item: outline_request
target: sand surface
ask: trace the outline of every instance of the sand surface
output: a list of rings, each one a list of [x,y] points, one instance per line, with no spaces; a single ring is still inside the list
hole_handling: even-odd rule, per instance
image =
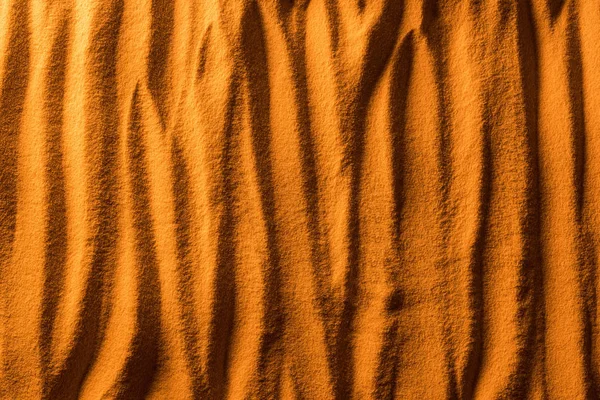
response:
[[[600,331],[597,323],[600,237],[600,4],[595,0],[1,0],[0,5],[0,399],[483,399],[593,399],[600,395]]]

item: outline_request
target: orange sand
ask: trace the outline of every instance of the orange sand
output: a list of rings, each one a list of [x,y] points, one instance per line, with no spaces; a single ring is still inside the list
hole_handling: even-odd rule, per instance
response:
[[[598,258],[600,246],[600,6],[593,0],[1,0],[0,5],[0,399],[583,399],[600,397],[600,329],[597,324]]]

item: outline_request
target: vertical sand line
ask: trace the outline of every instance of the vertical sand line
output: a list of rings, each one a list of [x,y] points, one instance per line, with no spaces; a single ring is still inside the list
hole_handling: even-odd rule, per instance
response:
[[[397,88],[391,86],[409,78],[405,75],[398,78],[391,74],[399,72],[397,65],[407,62],[404,60],[398,61],[398,50],[406,43],[404,39],[396,41],[396,46],[390,60],[374,90],[365,122],[364,159],[360,188],[362,195],[358,206],[361,243],[360,266],[361,273],[357,283],[359,298],[369,298],[369,302],[358,302],[354,321],[353,336],[354,347],[353,355],[355,368],[352,375],[353,391],[352,395],[356,398],[371,398],[377,392],[378,360],[385,342],[390,320],[396,323],[395,313],[401,305],[397,304],[391,312],[388,308],[391,298],[402,295],[396,289],[391,274],[401,266],[397,246],[397,227],[393,173],[393,157],[395,134],[392,130],[392,120],[388,112],[397,105],[390,106],[389,101],[394,96],[390,93]],[[394,355],[383,355],[393,360]],[[406,111],[401,108],[400,113]]]
[[[280,297],[286,301],[283,309],[288,317],[285,322],[285,346],[286,366],[281,370],[284,391],[299,391],[294,395],[311,397],[319,393],[324,397],[333,396],[330,391],[332,363],[331,330],[326,315],[333,305],[327,302],[331,297],[328,291],[328,272],[325,263],[326,244],[321,239],[318,221],[319,207],[317,177],[308,93],[306,41],[307,1],[294,4],[281,3],[261,5],[267,50],[268,75],[270,88],[269,102],[270,156],[272,162],[273,190],[275,205],[273,216],[277,231],[278,252],[287,256],[279,261],[280,281],[285,284]],[[316,369],[325,371],[317,380],[307,380],[301,371]],[[307,339],[319,344],[310,348],[302,345]],[[288,115],[284,120],[277,115]],[[295,232],[286,236],[285,232]],[[293,304],[303,304],[299,308]]]
[[[148,58],[148,87],[158,110],[159,117],[161,122],[162,128],[165,129],[168,123],[169,101],[170,90],[169,63],[174,31],[174,23],[175,1],[171,0],[151,0],[151,8],[150,12],[151,18],[149,51]]]
[[[0,164],[0,250],[0,283],[2,290],[2,320],[0,331],[2,338],[0,339],[1,385],[0,393],[6,396],[27,396],[27,392],[35,396],[35,392],[41,390],[39,371],[34,370],[40,360],[29,358],[30,354],[18,355],[19,351],[15,347],[15,341],[25,344],[26,340],[18,337],[27,326],[9,317],[15,310],[19,310],[18,304],[13,303],[20,298],[18,294],[20,280],[14,261],[14,249],[17,227],[17,208],[19,197],[19,147],[21,143],[22,125],[21,119],[25,103],[26,92],[30,77],[29,2],[7,1],[2,8],[3,24],[2,45],[3,55],[1,61],[0,128],[0,143],[3,149]]]
[[[270,174],[271,210],[266,216],[273,225],[275,248],[280,255],[276,267],[278,280],[283,283],[280,296],[284,304],[281,308],[286,314],[284,336],[285,366],[276,378],[284,383],[283,391],[299,391],[295,396],[312,397],[319,395],[329,399],[332,395],[331,386],[331,361],[327,338],[328,332],[322,308],[323,302],[322,275],[319,270],[315,226],[311,222],[311,215],[318,213],[315,182],[310,180],[310,160],[305,159],[312,150],[305,141],[309,115],[302,115],[307,99],[302,99],[299,87],[306,84],[297,68],[303,68],[305,55],[301,52],[303,37],[305,4],[301,3],[293,6],[282,4],[267,4],[257,10],[261,16],[266,48],[264,59],[256,63],[256,71],[248,75],[256,81],[262,74],[268,78],[268,91],[260,107],[252,110],[254,119],[261,122],[260,111],[269,106],[268,117],[261,121],[264,125],[256,124],[254,136],[264,138],[254,147],[257,157],[268,150],[268,162],[257,163],[259,174]],[[261,69],[265,71],[269,65],[268,74],[258,73]],[[288,118],[275,118],[284,113]],[[305,346],[306,342],[313,342],[314,346]],[[261,125],[268,134],[261,133]],[[249,92],[257,83],[253,82]],[[301,371],[314,371],[307,374]]]
[[[202,398],[223,396],[227,386],[227,360],[235,303],[233,234],[236,228],[233,212],[234,202],[230,166],[231,149],[238,122],[234,118],[238,96],[238,80],[231,44],[222,10],[209,10],[215,13],[206,15],[205,29],[211,26],[210,40],[206,30],[207,50],[198,55],[203,67],[194,64],[194,84],[188,98],[183,96],[179,132],[183,154],[188,159],[189,189],[194,201],[190,203],[191,227],[191,249],[193,254],[191,271],[194,306],[192,311],[198,331],[190,333],[198,336],[194,358],[200,361],[195,370],[195,395]]]
[[[136,50],[126,57],[134,72],[139,75],[139,97],[137,105],[141,114],[142,134],[140,139],[145,147],[144,155],[145,165],[144,175],[147,179],[147,197],[153,231],[156,265],[160,290],[160,301],[159,322],[161,331],[155,375],[148,392],[155,398],[169,397],[188,398],[194,395],[193,378],[186,354],[186,333],[183,321],[183,301],[191,301],[182,297],[180,270],[181,265],[178,258],[175,201],[172,152],[175,115],[179,110],[180,103],[171,90],[171,77],[176,77],[179,84],[183,79],[191,84],[194,74],[180,72],[176,75],[171,72],[173,56],[171,51],[174,43],[189,56],[193,47],[181,30],[175,28],[174,9],[178,4],[150,1],[136,14],[146,18],[135,18],[135,5],[130,9],[132,13],[129,34],[139,36],[141,30],[147,37]],[[134,19],[142,20],[137,30]]]
[[[201,350],[201,333],[196,304],[199,300],[194,287],[197,282],[195,270],[199,268],[197,246],[195,242],[197,228],[194,211],[193,183],[185,145],[190,123],[196,122],[190,117],[190,103],[193,99],[194,90],[188,91],[184,90],[176,113],[174,127],[170,135],[170,157],[172,164],[172,193],[175,230],[177,264],[176,268],[179,306],[185,352],[185,360],[191,383],[191,396],[196,399],[200,399],[211,391],[208,386],[207,373]],[[207,59],[211,50],[211,23],[205,30],[202,37],[199,41],[198,63],[192,70],[191,78],[193,84],[204,76]]]
[[[235,264],[235,258],[234,235],[237,222],[234,217],[233,179],[231,175],[231,168],[229,164],[232,157],[232,148],[237,133],[232,125],[230,129],[226,128],[223,149],[224,169],[222,179],[222,191],[223,213],[218,228],[218,233],[216,239],[216,263],[215,280],[211,289],[214,300],[212,315],[208,361],[208,372],[210,393],[217,398],[222,398],[226,392],[228,383],[228,372],[229,354],[231,346],[231,333],[235,322],[234,317],[236,291],[234,274]],[[232,109],[235,110],[235,102],[232,102]]]
[[[528,100],[523,93],[523,82],[519,8],[517,4],[498,4],[481,8],[482,21],[488,21],[486,52],[489,63],[484,79],[486,128],[489,139],[490,184],[489,213],[486,245],[484,250],[483,291],[484,324],[483,329],[483,351],[477,383],[474,394],[476,398],[486,398],[510,393],[516,396],[526,396],[529,382],[528,376],[532,370],[531,355],[535,353],[535,342],[537,325],[536,308],[536,282],[535,265],[539,262],[535,249],[535,239],[531,237],[536,225],[532,221],[532,189],[535,185],[532,176],[536,169],[532,162],[531,140],[535,132],[527,106]]]
[[[276,150],[273,140],[277,132],[271,125],[272,94],[274,89],[269,75],[267,26],[261,10],[256,2],[250,2],[243,13],[240,29],[239,53],[242,61],[244,119],[243,124],[244,136],[242,150],[251,160],[242,174],[252,176],[254,194],[260,210],[261,228],[265,258],[261,270],[264,285],[262,289],[263,315],[257,370],[258,385],[256,394],[262,398],[279,398],[285,329],[282,281],[282,241],[276,228],[278,222],[275,168],[277,161],[273,154]],[[240,237],[240,241],[248,241],[250,237]],[[304,247],[299,242],[298,247]]]
[[[209,261],[213,264],[212,281],[207,288],[212,299],[209,322],[207,357],[207,368],[209,393],[216,398],[223,398],[227,393],[229,382],[229,366],[232,347],[232,333],[235,328],[235,315],[237,290],[235,280],[236,266],[236,239],[235,235],[238,224],[236,213],[237,203],[236,196],[238,195],[234,173],[234,165],[240,138],[240,126],[242,114],[241,97],[241,74],[239,70],[240,55],[236,48],[245,9],[240,3],[234,11],[219,3],[215,22],[223,35],[221,43],[223,47],[216,56],[232,57],[222,64],[211,64],[215,69],[202,75],[203,95],[208,95],[212,89],[218,100],[226,100],[221,106],[225,107],[216,127],[205,125],[206,151],[203,165],[209,186],[208,209],[210,228],[216,236],[206,238],[209,242]],[[217,78],[212,83],[207,79],[213,72]],[[207,96],[210,106],[217,105]],[[221,168],[216,173],[213,168],[216,164]],[[216,116],[206,115],[208,121]],[[197,107],[205,107],[203,103],[198,103]],[[212,110],[208,108],[201,113]],[[214,148],[208,147],[214,144]]]
[[[440,102],[444,104],[440,142],[445,151],[440,151],[443,201],[441,222],[443,234],[444,259],[442,273],[447,288],[444,295],[447,306],[443,318],[448,337],[446,343],[451,376],[449,398],[471,398],[476,384],[482,354],[483,304],[483,277],[484,255],[488,231],[491,174],[489,113],[484,81],[481,76],[485,74],[485,28],[479,19],[481,11],[476,4],[463,4],[442,7],[430,4],[432,14],[440,13],[435,19],[439,19],[438,33],[433,32],[431,41],[439,68],[438,73],[438,86]]]
[[[116,54],[123,4],[118,0],[98,4],[90,10],[85,3],[75,3],[71,35],[79,39],[73,41],[66,78],[66,94],[64,126],[66,143],[64,155],[66,185],[73,188],[66,193],[68,234],[73,240],[67,255],[68,274],[65,278],[65,295],[57,323],[57,350],[61,360],[54,383],[48,394],[48,398],[71,398],[77,395],[88,371],[93,363],[104,335],[106,313],[111,301],[110,290],[115,261],[118,236],[118,200],[117,159],[119,142],[117,124]]]
[[[582,88],[577,88],[581,73],[577,54],[573,54],[573,45],[578,46],[572,25],[577,17],[574,3],[570,2],[562,6],[562,12],[548,22],[548,13],[552,12],[538,3],[534,9],[536,27],[539,33],[540,77],[539,136],[541,189],[542,193],[542,249],[543,255],[546,322],[545,337],[545,360],[548,396],[558,398],[587,397],[590,393],[591,361],[587,353],[591,350],[589,319],[589,292],[585,288],[585,256],[582,252],[582,234],[581,230],[583,162],[585,156],[582,152],[582,121],[575,121],[581,114]]]
[[[485,94],[482,90],[481,76],[485,69],[480,60],[485,56],[485,50],[481,44],[485,35],[478,23],[479,8],[472,4],[445,4],[434,1],[423,2],[421,29],[433,58],[439,111],[439,149],[438,153],[439,167],[440,214],[439,219],[441,234],[439,239],[443,252],[438,269],[444,283],[438,295],[442,304],[440,311],[445,331],[444,345],[448,370],[448,398],[471,398],[479,367],[482,342],[481,336],[483,316],[483,286],[482,282],[483,254],[487,232],[490,188],[489,135],[486,125]],[[462,107],[463,102],[470,104],[468,108]]]
[[[37,171],[46,171],[48,167],[48,154],[46,146],[47,124],[44,107],[45,94],[44,87],[46,76],[44,72],[48,59],[43,34],[39,35],[41,15],[38,4],[29,4],[29,31],[31,67],[27,88],[22,119],[19,123],[22,130],[18,150],[18,194],[16,229],[11,269],[21,274],[18,280],[10,284],[18,289],[19,297],[9,302],[7,308],[10,313],[26,308],[27,320],[18,320],[18,324],[12,327],[12,340],[7,341],[9,348],[19,357],[27,361],[28,371],[21,371],[22,376],[30,381],[27,391],[17,394],[21,396],[43,396],[47,367],[47,349],[51,342],[44,335],[42,319],[45,315],[43,298],[45,286],[45,246],[47,242],[45,231],[47,195],[46,175]],[[31,357],[31,350],[37,353],[34,361]],[[37,336],[36,344],[32,346],[32,339]]]
[[[312,129],[312,107],[309,96],[309,85],[307,71],[307,10],[310,3],[304,1],[289,5],[281,4],[274,8],[266,8],[264,15],[278,15],[271,29],[278,33],[271,41],[275,47],[280,40],[283,48],[274,47],[272,57],[281,57],[286,60],[286,74],[279,73],[279,68],[273,68],[275,76],[284,75],[288,86],[275,91],[273,102],[275,106],[279,102],[284,103],[289,101],[293,106],[293,128],[288,136],[290,140],[290,146],[297,146],[289,162],[300,162],[300,185],[303,192],[302,211],[305,215],[306,220],[307,238],[310,245],[309,249],[299,250],[309,252],[315,291],[315,299],[319,309],[319,317],[324,328],[326,343],[330,343],[333,333],[331,324],[327,316],[332,310],[332,294],[328,291],[330,276],[328,269],[328,244],[322,234],[322,226],[320,222],[321,208],[319,200],[319,191],[315,141]],[[277,129],[281,123],[274,123],[275,137],[279,136]],[[292,92],[292,100],[282,93],[288,90]],[[279,108],[274,108],[273,113],[277,115]],[[276,154],[285,152],[275,149]]]
[[[197,349],[200,345],[198,335],[198,323],[194,313],[193,269],[194,265],[193,258],[193,243],[191,197],[190,180],[187,162],[178,138],[174,136],[171,142],[171,158],[173,162],[173,187],[175,214],[175,230],[177,247],[179,299],[181,306],[181,313],[184,335],[187,367],[191,376],[193,398],[200,399],[202,394],[208,391],[205,380],[202,379],[201,362]]]
[[[397,372],[394,396],[402,398],[418,397],[433,398],[447,398],[450,390],[450,375],[443,316],[443,303],[440,296],[444,279],[439,272],[443,259],[441,214],[440,166],[439,153],[440,128],[439,109],[435,72],[432,63],[433,59],[425,38],[415,28],[414,33],[414,50],[412,70],[407,92],[405,128],[401,139],[402,151],[402,207],[399,211],[399,231],[398,249],[400,260],[397,270],[392,274],[396,290],[388,306],[395,311],[398,327],[396,337],[397,364],[392,369]],[[426,381],[420,378],[425,375],[433,378]]]
[[[597,149],[600,149],[598,128],[599,124],[597,111],[599,106],[598,87],[600,81],[598,77],[600,54],[600,43],[597,38],[600,34],[600,10],[591,3],[583,1],[575,2],[578,11],[577,16],[581,45],[583,112],[585,119],[584,139],[586,143],[586,172],[584,177],[583,226],[586,239],[584,250],[592,259],[589,264],[593,269],[593,295],[594,301],[597,305],[598,281],[597,269],[600,238],[598,229],[599,203],[598,195],[600,194],[598,178],[599,174]],[[591,351],[592,365],[592,384],[589,390],[598,392],[600,388],[600,362],[598,341],[597,310],[593,309],[591,325],[592,325],[592,347]]]
[[[528,204],[529,210],[528,235],[527,239],[531,258],[530,271],[533,288],[533,309],[536,314],[528,336],[530,351],[528,355],[530,361],[528,382],[524,384],[524,391],[533,398],[548,398],[545,368],[545,325],[546,321],[545,310],[544,273],[544,263],[541,243],[542,211],[539,144],[539,87],[540,83],[539,69],[538,39],[531,4],[527,1],[519,1],[517,19],[519,60],[521,73],[521,91],[524,103],[524,109],[529,140],[528,147],[530,168],[529,175],[529,191]]]
[[[573,178],[575,188],[576,216],[579,233],[578,243],[579,283],[584,305],[583,315],[584,323],[583,351],[586,374],[586,382],[588,386],[586,396],[591,397],[597,388],[596,375],[593,370],[593,327],[596,323],[597,315],[597,295],[595,285],[597,278],[597,265],[595,248],[591,244],[591,236],[585,220],[585,213],[587,193],[586,185],[588,173],[587,163],[588,159],[588,142],[586,128],[586,119],[584,99],[584,90],[581,40],[580,35],[579,14],[574,1],[569,4],[568,13],[569,21],[566,31],[567,38],[566,53],[568,68],[568,89],[571,120],[573,156],[574,157]]]
[[[389,2],[375,5],[357,16],[349,7],[342,7],[334,1],[324,1],[328,38],[333,55],[331,65],[335,88],[335,109],[339,119],[339,164],[341,179],[340,192],[336,193],[332,204],[324,204],[326,213],[331,213],[332,232],[329,241],[331,252],[332,289],[337,293],[333,315],[334,336],[333,355],[335,393],[337,397],[349,397],[352,393],[352,378],[355,372],[353,334],[360,275],[360,213],[361,185],[367,115],[374,91],[392,54],[396,41],[388,39],[397,37],[403,11],[403,2]],[[358,18],[365,29],[358,35],[353,31],[347,31],[350,21],[356,23]],[[359,52],[352,48],[358,43]]]
[[[131,112],[126,148],[129,159],[127,168],[130,181],[135,250],[136,280],[136,302],[134,335],[131,339],[128,357],[122,367],[118,384],[122,387],[114,390],[123,398],[145,397],[154,378],[162,334],[159,316],[161,304],[156,242],[154,236],[154,222],[152,218],[150,203],[147,150],[144,141],[146,134],[140,87],[136,86],[132,99]]]
[[[278,397],[278,371],[277,367],[281,353],[281,313],[278,313],[279,299],[278,295],[279,285],[273,287],[273,273],[269,271],[278,263],[278,259],[272,260],[273,252],[269,238],[267,215],[270,206],[264,204],[263,192],[258,175],[260,169],[256,167],[256,158],[250,108],[246,91],[242,87],[242,94],[239,125],[239,138],[231,148],[231,158],[237,161],[231,163],[231,178],[234,191],[230,196],[231,202],[236,205],[233,210],[236,223],[234,268],[231,278],[235,283],[234,321],[230,335],[230,350],[228,354],[224,398],[231,399],[256,397],[268,399]]]
[[[266,292],[271,295],[267,300],[268,310],[265,319],[266,324],[261,353],[262,358],[271,352],[271,348],[280,344],[283,336],[283,323],[281,310],[280,275],[280,254],[277,241],[276,220],[275,186],[273,174],[273,163],[270,121],[270,99],[271,91],[268,73],[267,52],[265,41],[264,23],[257,3],[253,0],[247,7],[241,23],[241,39],[239,51],[244,63],[244,72],[246,107],[245,111],[248,115],[251,145],[261,207],[264,218],[266,239],[266,246],[269,262],[264,273],[268,288]],[[264,368],[267,360],[263,358],[259,364]],[[269,379],[266,375],[262,379]],[[271,396],[277,396],[274,392]],[[277,374],[276,370],[271,372]]]
[[[43,114],[44,121],[41,125],[45,131],[47,159],[46,176],[46,203],[45,240],[44,281],[42,299],[42,314],[40,320],[40,350],[42,357],[44,380],[43,394],[47,395],[51,390],[55,378],[53,349],[54,339],[54,331],[60,300],[63,294],[68,242],[65,182],[63,159],[63,111],[69,38],[69,24],[68,11],[64,5],[60,4],[52,10],[57,10],[58,18],[42,18],[40,22],[48,21],[49,31],[38,31],[39,38],[50,37],[42,56],[46,58],[40,65],[44,68],[42,88],[43,104],[39,109]],[[41,11],[52,16],[48,9],[42,7]]]
[[[394,399],[397,384],[399,363],[398,316],[403,306],[403,290],[399,282],[400,265],[394,265],[394,257],[399,257],[401,229],[401,217],[404,207],[405,183],[404,179],[406,151],[405,134],[407,119],[407,105],[409,85],[413,71],[413,67],[415,32],[411,30],[405,36],[396,50],[391,61],[391,72],[389,92],[390,154],[390,177],[393,195],[393,215],[391,219],[393,226],[392,238],[395,248],[390,256],[392,263],[387,266],[388,281],[393,288],[391,293],[387,297],[385,305],[386,321],[381,344],[377,357],[378,361],[375,373],[371,378],[373,387],[368,394],[375,398]]]

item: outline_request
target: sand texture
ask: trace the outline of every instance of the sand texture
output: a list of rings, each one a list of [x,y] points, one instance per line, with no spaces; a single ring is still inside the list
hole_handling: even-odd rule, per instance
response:
[[[597,322],[600,238],[600,2],[596,0],[0,0],[0,399],[168,399],[418,399],[594,399],[600,397],[600,327]]]

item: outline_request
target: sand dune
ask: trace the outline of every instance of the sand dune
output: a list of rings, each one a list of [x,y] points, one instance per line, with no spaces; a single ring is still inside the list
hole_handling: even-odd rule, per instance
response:
[[[593,0],[4,0],[0,2],[0,399],[589,399],[600,396],[600,333],[597,322],[598,254],[600,247],[600,6]]]

